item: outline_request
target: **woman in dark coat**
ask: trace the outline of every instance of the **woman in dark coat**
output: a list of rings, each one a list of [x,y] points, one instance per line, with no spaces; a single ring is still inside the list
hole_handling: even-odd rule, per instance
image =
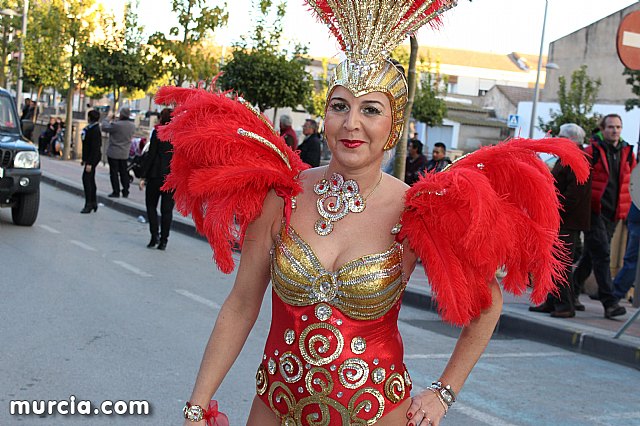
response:
[[[99,111],[92,110],[88,112],[88,124],[82,131],[82,164],[84,167],[82,178],[85,196],[85,205],[81,212],[85,214],[98,210],[97,199],[97,189],[95,179],[95,169],[101,158],[102,135],[98,121],[100,117]]]
[[[161,188],[166,177],[170,172],[170,165],[172,154],[172,146],[170,142],[159,139],[157,128],[152,131],[148,153],[143,161],[140,184],[140,189],[146,188],[145,197],[147,213],[151,238],[147,247],[152,248],[156,246],[160,250],[165,250],[171,225],[174,202],[172,192],[162,191]],[[165,125],[170,122],[172,109],[166,108],[160,112],[159,126]],[[160,235],[158,235],[158,220],[157,207],[159,199],[161,202],[160,208],[161,216]]]

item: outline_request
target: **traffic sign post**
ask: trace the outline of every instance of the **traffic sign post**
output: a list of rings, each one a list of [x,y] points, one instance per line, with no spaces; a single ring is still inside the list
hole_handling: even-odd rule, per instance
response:
[[[617,38],[617,49],[618,55],[622,63],[628,68],[632,70],[640,70],[640,11],[635,11],[625,16],[622,21],[618,29]]]
[[[520,120],[520,116],[515,114],[510,114],[508,117],[507,124],[509,128],[518,128],[519,126]]]

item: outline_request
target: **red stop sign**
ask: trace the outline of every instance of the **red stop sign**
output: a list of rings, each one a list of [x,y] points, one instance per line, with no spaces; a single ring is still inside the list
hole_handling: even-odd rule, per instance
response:
[[[622,21],[619,27],[617,37],[617,49],[618,55],[622,63],[628,68],[634,70],[640,70],[640,11],[635,11],[625,16]]]

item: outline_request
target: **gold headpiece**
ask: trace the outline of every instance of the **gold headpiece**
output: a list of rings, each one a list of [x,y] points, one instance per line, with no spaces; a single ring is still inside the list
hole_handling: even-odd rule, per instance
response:
[[[428,22],[437,23],[440,14],[456,5],[456,0],[307,0],[319,18],[326,24],[337,39],[347,58],[336,67],[330,86],[327,99],[329,99],[336,86],[343,86],[352,92],[355,97],[377,91],[387,94],[390,101],[393,121],[392,130],[386,143],[384,149],[390,149],[396,145],[402,134],[404,123],[404,110],[408,97],[407,83],[404,75],[389,59],[389,53],[407,37]]]

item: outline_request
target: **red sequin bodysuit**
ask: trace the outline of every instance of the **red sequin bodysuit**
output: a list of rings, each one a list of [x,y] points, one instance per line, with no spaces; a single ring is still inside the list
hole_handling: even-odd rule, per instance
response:
[[[353,425],[371,425],[396,407],[409,396],[411,381],[403,362],[403,345],[397,326],[400,301],[406,285],[402,271],[402,245],[395,243],[384,253],[367,255],[347,263],[334,272],[326,271],[309,245],[290,227],[283,226],[274,245],[271,257],[271,272],[273,289],[272,308],[272,322],[262,361],[256,376],[257,395],[277,414],[283,426],[316,425],[332,426]]]

